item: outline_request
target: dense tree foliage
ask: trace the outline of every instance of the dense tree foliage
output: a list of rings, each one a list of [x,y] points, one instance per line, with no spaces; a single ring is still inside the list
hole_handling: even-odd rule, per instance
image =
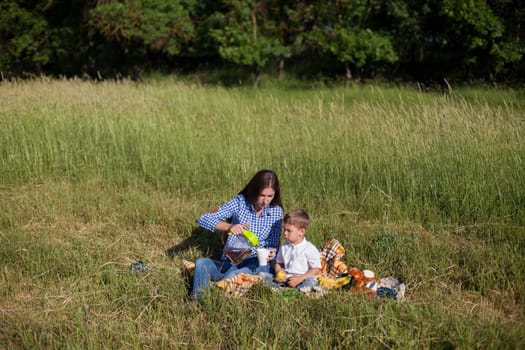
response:
[[[310,1],[242,0],[203,1],[199,0],[3,0],[0,5],[0,70],[2,78],[40,74],[69,76],[78,75],[105,77],[119,74],[137,77],[146,69],[199,71],[203,66],[234,65],[247,68],[257,85],[261,72],[306,72],[303,76],[342,76],[347,81],[381,75],[390,78],[439,81],[444,79],[466,81],[481,80],[493,82],[523,82],[525,78],[525,46],[522,42],[525,18],[525,3],[521,0],[317,0]]]
[[[345,65],[347,83],[353,78],[352,67],[359,69],[379,63],[394,63],[397,59],[390,36],[382,31],[382,28],[366,20],[370,17],[370,12],[374,10],[374,1],[366,0],[343,0],[334,2],[331,6],[325,6],[324,11],[319,12],[312,30],[309,31],[308,35],[313,45],[319,48],[324,52],[334,55],[337,61]],[[315,8],[321,8],[323,1],[319,1]]]
[[[224,59],[240,65],[245,65],[253,69],[255,75],[254,86],[257,86],[262,69],[267,65],[271,58],[289,57],[291,53],[289,48],[280,42],[276,30],[276,18],[271,18],[271,2],[262,1],[256,2],[249,0],[224,0],[227,5],[226,11],[217,15],[220,20],[218,28],[212,30],[211,35],[216,39],[219,44],[219,54]]]

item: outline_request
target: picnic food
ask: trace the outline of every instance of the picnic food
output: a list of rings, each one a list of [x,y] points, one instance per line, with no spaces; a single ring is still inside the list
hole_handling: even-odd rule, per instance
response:
[[[345,276],[337,278],[333,278],[321,275],[318,276],[319,282],[319,283],[323,288],[328,289],[333,289],[342,287],[347,284],[350,283],[351,279],[350,275]]]
[[[353,267],[349,270],[349,272],[356,281],[359,281],[363,279],[363,273],[359,268]]]
[[[286,272],[283,270],[281,270],[277,272],[275,276],[275,281],[281,283],[285,281],[286,281]]]

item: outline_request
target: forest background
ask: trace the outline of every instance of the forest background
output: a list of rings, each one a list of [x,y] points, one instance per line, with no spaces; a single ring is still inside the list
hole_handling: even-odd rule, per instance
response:
[[[486,82],[493,83],[522,84],[525,76],[523,33],[525,17],[525,6],[522,0],[405,0],[273,1],[226,0],[220,1],[184,0],[80,0],[74,1],[52,0],[4,0],[0,5],[0,79],[41,75],[64,77],[80,76],[95,79],[126,77],[139,80],[152,71],[191,74],[199,83],[216,82],[227,84],[251,83],[257,86],[263,73],[305,80],[342,81],[348,82],[368,79],[407,80],[430,84]]]

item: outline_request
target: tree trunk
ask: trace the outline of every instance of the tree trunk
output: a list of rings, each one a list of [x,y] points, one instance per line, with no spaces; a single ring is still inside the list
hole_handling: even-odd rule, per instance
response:
[[[346,72],[345,86],[349,86],[352,80],[352,73],[348,63],[345,64]]]
[[[253,11],[251,15],[252,23],[252,36],[254,41],[256,42],[257,40],[257,21],[255,13],[255,11]]]
[[[256,89],[258,88],[259,80],[260,82],[260,78],[261,72],[260,74],[260,70],[257,66],[257,68],[255,68],[255,78],[253,84],[253,88]]]
[[[282,55],[279,59],[278,74],[278,79],[281,80],[284,72],[284,67],[285,63],[284,58]]]

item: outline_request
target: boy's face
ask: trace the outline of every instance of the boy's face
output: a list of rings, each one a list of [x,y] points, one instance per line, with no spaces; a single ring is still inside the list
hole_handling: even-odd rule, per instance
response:
[[[293,225],[289,224],[284,224],[284,236],[287,241],[293,244],[297,244],[301,242],[302,242],[306,230],[303,228],[299,228]]]

